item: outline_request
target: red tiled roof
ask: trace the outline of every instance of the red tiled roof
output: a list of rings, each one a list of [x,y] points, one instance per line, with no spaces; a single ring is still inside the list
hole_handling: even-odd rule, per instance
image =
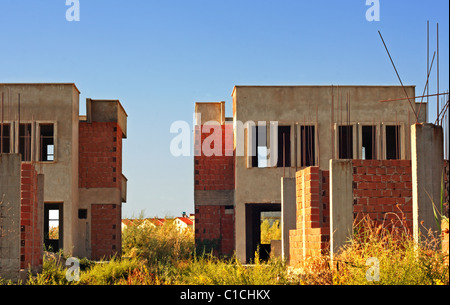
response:
[[[177,217],[177,219],[181,220],[183,222],[188,225],[193,225],[193,221],[189,218],[185,217]]]

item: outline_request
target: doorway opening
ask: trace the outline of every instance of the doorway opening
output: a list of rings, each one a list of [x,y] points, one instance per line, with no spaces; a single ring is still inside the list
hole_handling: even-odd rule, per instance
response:
[[[272,231],[276,231],[277,227],[281,229],[281,204],[246,204],[246,257],[247,263],[252,263],[255,259],[255,253],[258,252],[259,258],[262,260],[268,260],[271,253],[271,242],[272,238],[278,238],[276,234],[271,234],[270,228],[273,227]],[[265,227],[269,225],[269,231],[270,232],[265,232]],[[281,239],[281,233],[279,235]]]

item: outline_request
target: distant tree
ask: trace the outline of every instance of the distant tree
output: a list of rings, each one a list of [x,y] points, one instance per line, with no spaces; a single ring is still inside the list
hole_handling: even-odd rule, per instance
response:
[[[272,239],[273,240],[281,240],[281,234],[280,221],[278,220],[273,221],[272,226],[269,219],[265,219],[261,224],[261,244],[270,244]]]

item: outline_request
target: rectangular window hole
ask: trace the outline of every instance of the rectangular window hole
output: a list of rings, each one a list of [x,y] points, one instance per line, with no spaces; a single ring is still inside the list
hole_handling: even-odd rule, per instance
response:
[[[78,212],[78,218],[81,219],[87,219],[87,209],[79,209]]]

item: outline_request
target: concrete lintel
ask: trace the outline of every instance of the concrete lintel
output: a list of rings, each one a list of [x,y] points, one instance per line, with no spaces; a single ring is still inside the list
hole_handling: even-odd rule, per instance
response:
[[[234,190],[194,190],[194,198],[195,206],[212,205],[234,205]]]

